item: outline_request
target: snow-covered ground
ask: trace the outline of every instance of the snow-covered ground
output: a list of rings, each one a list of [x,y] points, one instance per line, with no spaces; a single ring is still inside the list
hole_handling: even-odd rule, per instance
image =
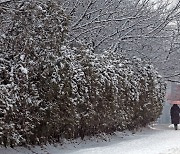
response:
[[[168,126],[170,125],[154,125],[139,132],[134,134],[129,132],[120,133],[116,133],[116,135],[109,137],[107,136],[103,141],[99,139],[95,139],[83,141],[77,140],[70,144],[71,143],[66,143],[65,145],[61,146],[55,145],[57,146],[50,146],[50,145],[42,147],[35,147],[30,150],[23,148],[19,148],[13,149],[9,148],[5,149],[6,148],[0,148],[0,154],[180,154],[180,130],[175,130],[171,127]]]

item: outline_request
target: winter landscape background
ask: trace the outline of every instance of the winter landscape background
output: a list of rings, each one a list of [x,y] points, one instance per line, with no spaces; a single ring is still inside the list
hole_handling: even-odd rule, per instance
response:
[[[170,117],[169,112],[172,102],[180,100],[177,89],[175,97],[173,87],[180,84],[180,51],[179,32],[180,1],[172,2],[159,0],[155,1],[147,0],[113,0],[109,1],[99,0],[27,0],[0,0],[0,7],[0,130],[0,137],[1,153],[56,153],[101,153],[114,151],[114,153],[147,153],[153,150],[153,153],[174,153],[179,151],[179,147],[175,143],[179,137],[170,124]],[[159,148],[151,142],[154,138],[165,146]],[[31,150],[26,149],[31,146]],[[163,142],[160,138],[164,138]]]

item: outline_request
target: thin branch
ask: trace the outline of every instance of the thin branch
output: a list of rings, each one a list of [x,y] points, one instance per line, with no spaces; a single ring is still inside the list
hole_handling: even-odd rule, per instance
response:
[[[167,79],[169,80],[165,80],[165,81],[177,83],[180,83],[180,81],[176,80],[175,80]]]
[[[170,78],[180,76],[180,73],[178,73],[173,75],[167,76],[163,77],[165,78]]]
[[[115,36],[118,32],[117,30],[116,32],[112,34],[105,37],[100,41],[98,43],[94,48],[96,48],[106,40],[111,37]]]
[[[88,32],[90,32],[96,29],[98,29],[104,27],[101,25],[99,26],[98,26],[91,28],[87,29],[87,30],[80,33],[75,37],[68,42],[71,42],[75,40],[82,35]]]
[[[94,0],[94,2],[91,0],[84,12],[77,22],[73,25],[71,26],[73,27],[77,26],[83,19],[85,17],[88,10],[91,6],[92,5],[96,2]]]
[[[131,20],[143,17],[141,16],[138,17],[128,17],[120,19],[111,19],[96,21],[87,23],[78,27],[72,28],[72,30],[75,30],[80,28],[85,27],[91,24],[96,24],[103,23],[101,24],[115,21],[121,22],[119,21],[127,20]]]

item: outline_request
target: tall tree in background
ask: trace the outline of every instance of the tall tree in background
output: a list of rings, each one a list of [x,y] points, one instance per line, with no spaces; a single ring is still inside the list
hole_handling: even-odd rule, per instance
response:
[[[136,55],[153,63],[161,73],[165,76],[166,80],[175,80],[180,75],[179,68],[180,64],[179,57],[179,46],[177,43],[177,38],[178,34],[176,25],[173,26],[175,19],[178,19],[179,15],[179,10],[180,4],[178,1],[176,5],[172,5],[167,1],[159,0],[155,1],[147,0],[112,0],[108,1],[100,0],[65,0],[61,2],[62,4],[71,18],[71,22],[70,26],[71,32],[71,37],[70,42],[73,43],[78,41],[83,42],[87,44],[93,48],[95,52],[103,52],[103,50],[111,49],[111,50],[120,52],[129,56]]]

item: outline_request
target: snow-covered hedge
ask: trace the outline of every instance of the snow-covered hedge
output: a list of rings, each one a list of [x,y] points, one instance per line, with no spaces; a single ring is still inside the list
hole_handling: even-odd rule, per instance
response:
[[[116,53],[109,51],[102,54],[95,54],[89,49],[82,45],[78,47],[71,47],[66,44],[64,40],[66,39],[68,19],[59,5],[51,1],[27,1],[8,2],[1,4],[3,12],[0,17],[3,19],[0,32],[1,36],[0,41],[0,144],[7,146],[11,146],[31,144],[42,144],[56,142],[60,142],[62,138],[70,139],[104,133],[111,133],[115,131],[121,131],[126,129],[130,130],[144,126],[153,121],[160,115],[162,109],[162,105],[165,89],[164,83],[159,75],[151,65],[135,57],[128,59]]]

